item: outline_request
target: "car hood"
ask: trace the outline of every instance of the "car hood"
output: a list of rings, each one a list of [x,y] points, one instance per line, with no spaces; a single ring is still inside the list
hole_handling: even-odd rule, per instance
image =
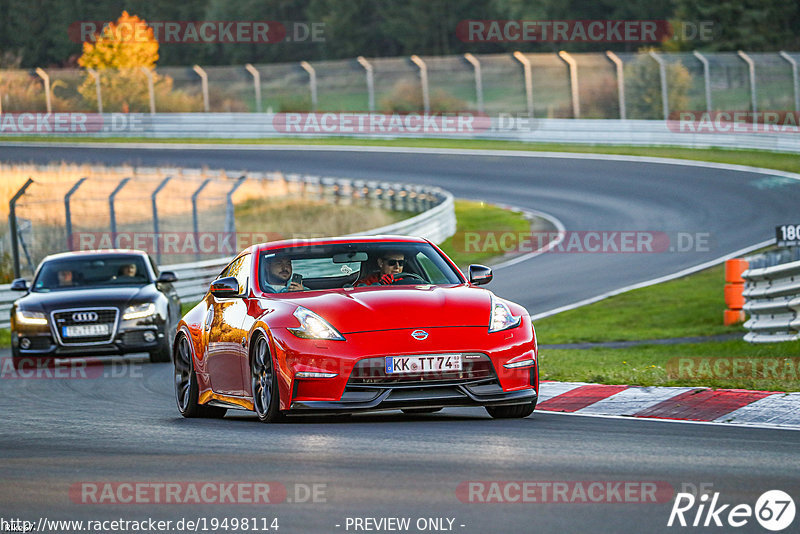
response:
[[[76,289],[46,292],[32,292],[17,301],[17,305],[28,309],[41,310],[47,313],[57,309],[72,308],[125,307],[129,302],[138,300],[145,301],[150,299],[155,290],[152,285],[138,287],[122,286],[107,288],[96,288]]]
[[[462,285],[456,286],[432,286],[431,285],[370,288],[357,288],[331,292],[311,292],[292,295],[291,302],[305,307],[323,317],[342,334],[357,332],[392,329],[425,328],[464,326],[489,326],[491,293],[484,289]],[[293,324],[288,326],[296,326],[296,321],[292,318]]]

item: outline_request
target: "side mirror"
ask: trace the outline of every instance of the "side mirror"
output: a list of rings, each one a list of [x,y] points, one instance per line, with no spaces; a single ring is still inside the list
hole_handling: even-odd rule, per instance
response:
[[[178,279],[175,273],[171,271],[162,271],[156,281],[158,283],[175,283]]]
[[[24,278],[18,278],[14,279],[9,288],[13,291],[27,291],[29,290],[27,282]]]
[[[211,284],[210,289],[213,296],[220,298],[226,298],[235,297],[240,294],[240,288],[237,279],[234,277],[225,277],[216,280]]]
[[[491,268],[478,264],[473,264],[469,266],[469,282],[475,285],[483,285],[492,281],[493,275]]]

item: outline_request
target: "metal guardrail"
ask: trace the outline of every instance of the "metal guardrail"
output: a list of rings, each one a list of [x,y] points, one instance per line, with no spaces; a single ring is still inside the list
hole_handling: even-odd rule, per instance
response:
[[[503,140],[544,143],[570,143],[604,145],[677,146],[692,148],[709,148],[713,147],[766,150],[800,154],[796,131],[734,131],[732,122],[728,131],[720,130],[694,132],[691,128],[682,129],[679,121],[595,119],[534,119],[508,116],[477,116],[471,127],[441,127],[441,123],[424,130],[401,127],[360,131],[352,126],[359,114],[345,113],[346,117],[332,120],[350,124],[347,131],[336,128],[319,127],[298,131],[287,131],[283,119],[272,113],[159,113],[155,114],[129,114],[136,117],[135,127],[56,133],[62,137],[100,138],[107,137],[165,139],[265,139],[277,137],[291,137],[303,139],[347,136],[361,138],[431,138]],[[114,124],[119,114],[92,115],[91,123]],[[28,132],[3,130],[1,135],[32,134]]]
[[[290,180],[302,182],[309,187],[317,187],[321,195],[335,195],[356,188],[365,188],[379,200],[394,208],[398,208],[404,203],[414,203],[423,198],[425,203],[433,206],[419,214],[393,224],[350,235],[374,235],[378,234],[411,235],[424,237],[436,243],[440,243],[456,232],[456,220],[454,208],[454,198],[451,193],[437,187],[408,184],[373,182],[343,178],[325,178],[293,174],[286,177]],[[206,292],[208,286],[232,258],[227,257],[195,262],[159,266],[160,271],[174,271],[179,279],[174,285],[181,299],[187,301],[199,300]],[[9,315],[11,304],[22,295],[10,289],[10,284],[0,285],[0,328],[10,328]]]
[[[743,308],[751,317],[744,325],[749,331],[744,337],[745,341],[756,343],[791,341],[800,339],[800,261],[793,262],[767,267],[749,269],[741,275],[746,281],[743,295],[746,301]]]

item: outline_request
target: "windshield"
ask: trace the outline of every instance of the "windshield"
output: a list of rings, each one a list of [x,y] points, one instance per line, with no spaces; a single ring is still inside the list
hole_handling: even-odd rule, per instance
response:
[[[141,286],[150,283],[144,260],[141,256],[124,255],[114,256],[90,256],[67,258],[48,261],[43,264],[33,284],[33,292],[43,292],[100,287],[127,285]]]
[[[259,286],[263,292],[280,292],[344,288],[348,287],[427,284],[436,285],[457,284],[464,283],[457,271],[449,265],[439,252],[427,243],[372,243],[358,244],[342,244],[307,247],[296,247],[263,252],[260,257],[258,266]],[[391,275],[389,279],[380,279],[387,274]]]

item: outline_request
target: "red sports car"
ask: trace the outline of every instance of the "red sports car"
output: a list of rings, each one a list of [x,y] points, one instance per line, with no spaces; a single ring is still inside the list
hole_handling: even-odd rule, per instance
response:
[[[410,413],[434,412],[448,406],[484,406],[493,418],[527,417],[534,411],[539,386],[536,333],[524,307],[499,298],[479,286],[492,280],[491,269],[476,264],[469,267],[469,281],[439,248],[422,238],[383,236],[272,242],[249,247],[238,255],[213,281],[205,298],[179,322],[174,348],[175,388],[178,407],[184,417],[222,417],[230,408],[254,411],[262,422],[272,422],[288,414],[346,413],[395,409]]]

